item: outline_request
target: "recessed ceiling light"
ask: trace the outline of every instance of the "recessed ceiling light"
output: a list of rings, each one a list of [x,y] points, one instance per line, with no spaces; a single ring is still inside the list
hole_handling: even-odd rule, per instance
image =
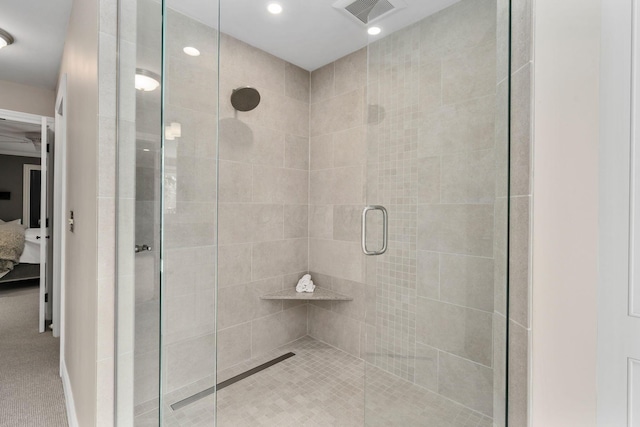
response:
[[[14,43],[14,38],[9,33],[4,30],[0,29],[0,49],[5,47]]]
[[[160,86],[160,76],[147,70],[137,68],[135,78],[135,88],[138,90],[147,92],[148,91],[152,91],[156,89]]]
[[[146,149],[143,149],[144,152],[150,152],[150,149],[144,148]]]
[[[280,14],[283,10],[282,6],[280,4],[276,3],[270,3],[267,7],[267,9],[270,13],[275,14]]]
[[[184,53],[190,56],[198,56],[200,55],[200,51],[194,47],[193,47],[187,46],[189,47],[184,47],[183,50]]]
[[[381,28],[376,26],[375,26],[368,28],[367,32],[371,35],[377,35],[381,33]]]

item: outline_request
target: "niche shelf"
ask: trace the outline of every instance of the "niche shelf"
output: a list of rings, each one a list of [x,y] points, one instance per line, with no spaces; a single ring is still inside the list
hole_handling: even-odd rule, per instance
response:
[[[320,287],[316,287],[313,293],[300,293],[296,292],[295,288],[288,289],[274,293],[264,295],[259,298],[265,300],[314,300],[337,301],[350,301],[354,299],[352,297],[337,293]]]

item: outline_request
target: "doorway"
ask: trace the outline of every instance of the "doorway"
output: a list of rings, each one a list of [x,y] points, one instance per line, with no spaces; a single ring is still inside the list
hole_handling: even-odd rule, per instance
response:
[[[0,254],[2,261],[2,269],[0,273],[0,285],[8,283],[14,284],[27,281],[38,281],[39,292],[38,329],[40,333],[45,332],[46,326],[59,321],[53,315],[53,291],[50,271],[51,263],[49,243],[52,232],[50,220],[53,216],[52,194],[54,188],[51,176],[54,141],[53,134],[54,123],[53,118],[4,110],[0,110],[0,159],[2,174],[0,178],[0,190],[2,197],[0,204],[0,219],[5,225],[0,243],[3,250]]]

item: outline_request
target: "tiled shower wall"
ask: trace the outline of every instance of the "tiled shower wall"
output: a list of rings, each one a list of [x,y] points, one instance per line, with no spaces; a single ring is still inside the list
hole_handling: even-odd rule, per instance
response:
[[[219,253],[218,306],[218,369],[222,370],[306,335],[307,305],[294,302],[261,300],[259,296],[295,286],[299,278],[308,270],[308,252],[307,222],[308,212],[309,72],[224,34],[224,26],[221,44],[220,95],[220,136]],[[249,112],[236,112],[229,101],[233,90],[245,86],[257,87],[261,96],[260,106]]]
[[[364,357],[361,351],[361,340],[364,330],[367,296],[374,291],[365,284],[365,259],[360,246],[360,215],[365,201],[366,143],[365,108],[366,103],[367,49],[362,49],[314,71],[311,75],[310,150],[309,261],[312,277],[316,284],[353,297],[353,302],[317,302],[309,306],[309,334],[358,357]]]

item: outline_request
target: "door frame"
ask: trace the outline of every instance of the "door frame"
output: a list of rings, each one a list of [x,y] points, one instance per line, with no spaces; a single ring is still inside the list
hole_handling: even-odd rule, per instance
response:
[[[640,354],[640,338],[628,339],[629,335],[635,338],[633,319],[636,315],[630,303],[634,298],[634,276],[638,275],[637,261],[639,245],[640,205],[639,193],[640,139],[640,102],[640,0],[610,0],[602,8],[601,34],[600,91],[599,201],[598,308],[597,324],[598,330],[597,357],[597,426],[636,426],[640,424],[635,418],[640,412],[634,362]]]
[[[65,290],[66,268],[66,224],[67,192],[67,75],[63,74],[60,79],[55,104],[55,124],[56,128],[54,164],[54,188],[58,190],[53,193],[53,210],[54,214],[52,239],[53,253],[53,328],[53,337],[60,337],[60,356],[61,364],[64,359]]]

